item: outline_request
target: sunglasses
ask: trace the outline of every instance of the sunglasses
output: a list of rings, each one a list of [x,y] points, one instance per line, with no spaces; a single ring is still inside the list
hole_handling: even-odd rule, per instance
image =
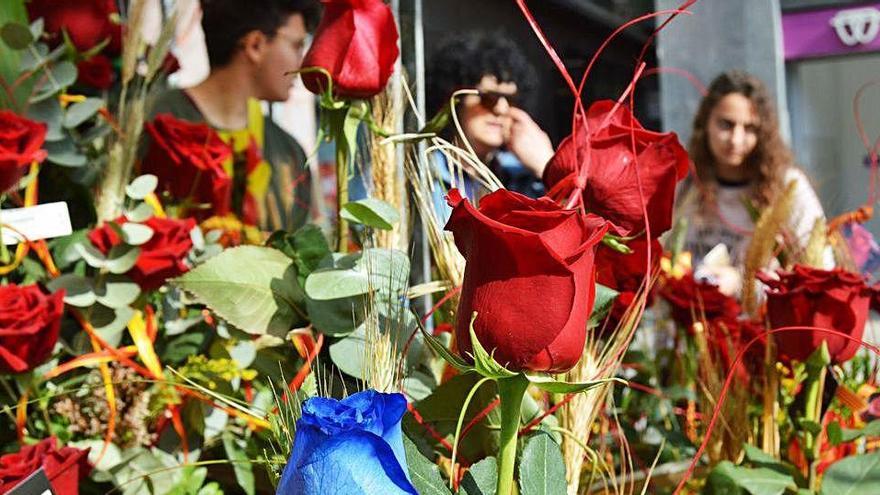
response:
[[[480,90],[478,94],[481,106],[488,110],[493,110],[496,106],[501,98],[504,98],[510,106],[517,106],[518,98],[516,93],[506,93],[495,91]]]

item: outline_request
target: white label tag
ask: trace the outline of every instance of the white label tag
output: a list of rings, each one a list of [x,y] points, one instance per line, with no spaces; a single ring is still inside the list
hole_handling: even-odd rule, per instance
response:
[[[2,242],[7,245],[16,244],[23,240],[21,235],[32,241],[69,235],[73,233],[68,208],[66,202],[55,202],[28,207],[4,210],[0,211],[0,224],[2,224]]]

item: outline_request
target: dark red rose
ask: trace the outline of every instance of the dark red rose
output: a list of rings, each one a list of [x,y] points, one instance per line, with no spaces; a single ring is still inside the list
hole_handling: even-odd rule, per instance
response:
[[[653,237],[658,237],[671,227],[675,188],[678,181],[686,176],[689,164],[688,155],[674,133],[659,133],[644,129],[625,106],[621,105],[611,114],[615,102],[603,100],[594,103],[588,110],[586,121],[588,129],[582,123],[575,126],[575,131],[564,139],[544,170],[543,179],[549,196],[561,201],[567,200],[579,182],[578,171],[580,167],[589,167],[583,186],[583,201],[587,210],[609,220],[621,235],[637,235],[646,229],[640,198],[643,197]],[[640,197],[639,182],[643,191]]]
[[[474,330],[483,347],[492,353],[498,362],[512,370],[563,372],[575,365],[582,355],[588,321],[595,299],[595,248],[607,230],[607,222],[594,215],[585,215],[575,210],[564,210],[548,198],[534,199],[502,189],[482,198],[477,210],[454,189],[447,196],[453,211],[445,229],[453,232],[456,245],[467,261],[457,317],[456,339],[460,353],[465,357],[471,350],[469,327],[472,313],[477,312]]]
[[[310,48],[303,60],[302,68],[320,67],[328,71],[332,78],[333,92],[336,96],[344,98],[369,98],[382,91],[392,73],[399,54],[397,26],[390,8],[381,0],[322,0],[324,11]],[[302,74],[303,83],[312,93],[321,94],[327,87],[327,76],[319,72],[307,72]]]
[[[79,484],[90,472],[92,468],[87,459],[88,449],[84,450],[71,447],[56,448],[56,437],[49,437],[36,444],[24,446],[17,452],[0,456],[0,493],[7,493],[33,473],[42,467],[56,495],[77,495],[79,491]]]
[[[141,250],[134,267],[126,274],[144,290],[152,290],[161,287],[167,279],[176,277],[186,272],[190,268],[183,262],[193,245],[190,233],[197,223],[191,218],[181,220],[152,217],[143,224],[153,229],[153,236],[144,244],[139,246]],[[107,223],[89,233],[89,239],[98,250],[105,254],[114,246],[121,242],[120,235]],[[120,226],[127,221],[123,216],[113,222]]]
[[[771,327],[806,326],[832,330],[861,340],[867,319],[872,292],[865,284],[861,276],[841,269],[825,270],[795,264],[792,271],[778,271],[778,281],[764,274],[758,276],[767,286],[767,314]],[[780,354],[790,359],[804,361],[826,340],[833,364],[844,363],[852,358],[860,348],[859,343],[824,332],[806,331],[800,332],[778,332],[775,337]]]
[[[5,192],[17,185],[29,167],[34,162],[40,162],[46,158],[47,152],[42,148],[44,143],[47,129],[45,124],[35,122],[21,117],[9,110],[0,110],[0,193]]]
[[[619,292],[610,313],[612,322],[619,322],[627,309],[635,301],[635,295],[645,280],[647,273],[647,249],[648,243],[644,235],[627,243],[632,252],[628,254],[619,252],[601,244],[597,247],[596,258],[597,282]],[[657,239],[651,239],[650,243],[651,247],[652,271],[659,265],[659,261],[662,254],[662,247]],[[653,291],[651,291],[646,302],[646,306],[650,306],[653,301]]]
[[[87,86],[100,90],[105,90],[110,88],[113,83],[115,74],[110,59],[103,55],[95,55],[89,59],[80,61],[77,65],[78,75],[78,83]]]
[[[212,128],[205,124],[196,124],[178,119],[169,114],[160,114],[151,122],[146,124],[146,129],[152,139],[141,167],[141,172],[153,174],[158,177],[160,190],[167,191],[178,201],[188,200],[192,203],[210,203],[212,207],[209,211],[201,211],[198,216],[200,220],[215,215],[223,216],[230,212],[232,185],[232,180],[223,165],[232,154],[232,149]]]
[[[677,323],[690,331],[694,322],[711,321],[720,318],[728,320],[735,320],[740,312],[740,306],[734,298],[722,294],[716,285],[701,281],[695,280],[692,273],[688,274],[678,279],[670,277],[665,280],[661,292],[662,297],[669,302],[672,309],[672,317]]]
[[[20,373],[30,370],[43,363],[50,355],[58,339],[61,319],[64,307],[64,290],[47,295],[43,293],[37,285],[21,286],[10,284],[0,287],[0,372]]]
[[[50,41],[54,47],[63,42],[62,30],[66,31],[75,47],[80,51],[86,51],[108,39],[110,41],[104,50],[111,54],[118,54],[121,49],[121,26],[113,21],[114,14],[118,14],[115,0],[31,0],[27,5],[29,16],[32,21],[43,17],[45,24],[45,31],[50,37]]]

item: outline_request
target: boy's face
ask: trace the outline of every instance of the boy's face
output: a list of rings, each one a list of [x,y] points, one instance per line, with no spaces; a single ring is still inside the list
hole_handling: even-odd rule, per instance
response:
[[[268,101],[286,101],[289,97],[289,93],[296,75],[286,73],[300,69],[307,32],[303,17],[299,14],[294,14],[289,16],[287,20],[277,31],[274,37],[267,40],[257,63],[256,85],[258,92],[256,98]]]

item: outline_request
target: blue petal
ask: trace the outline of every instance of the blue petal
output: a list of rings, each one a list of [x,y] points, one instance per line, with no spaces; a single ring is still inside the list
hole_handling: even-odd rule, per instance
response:
[[[284,495],[310,495],[337,494],[341,495],[382,494],[394,495],[399,494],[419,495],[407,478],[405,465],[399,464],[391,448],[379,437],[371,433],[359,431],[352,431],[347,433],[329,437],[319,444],[302,450],[307,454],[295,460],[293,456],[285,470],[277,493]],[[300,436],[307,430],[297,431],[297,444],[301,441]],[[313,441],[317,437],[307,436],[305,441]]]

